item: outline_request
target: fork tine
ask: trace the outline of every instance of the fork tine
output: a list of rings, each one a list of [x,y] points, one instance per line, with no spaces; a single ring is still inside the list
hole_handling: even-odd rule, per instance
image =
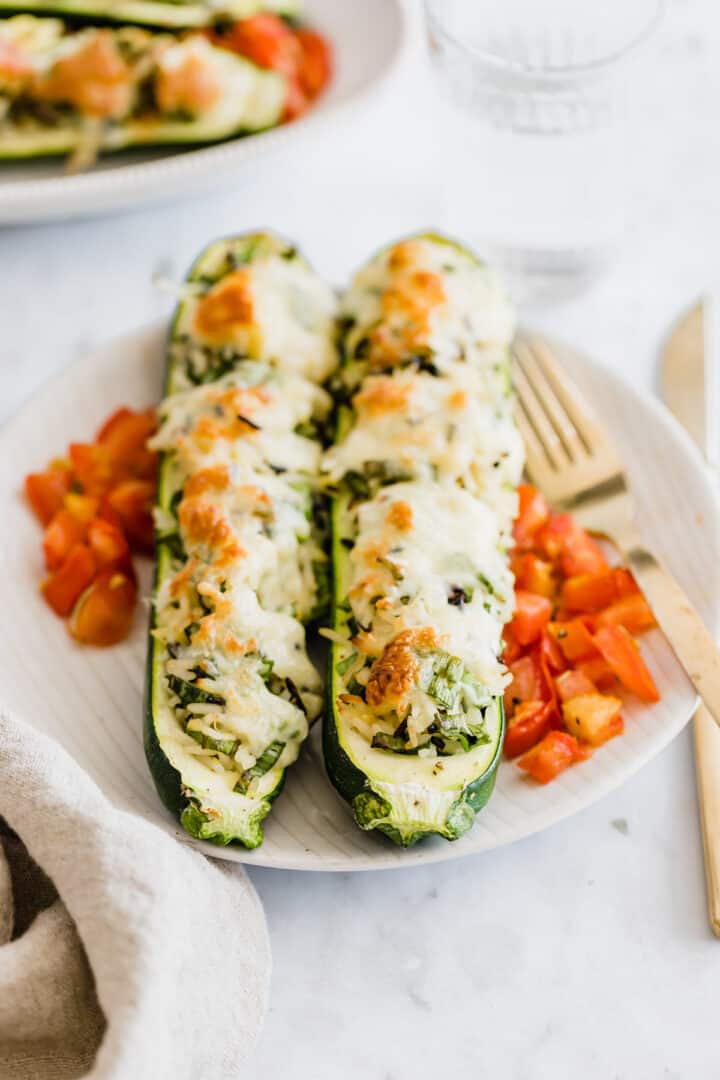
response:
[[[526,463],[526,469],[530,475],[538,468],[543,468],[553,467],[548,459],[543,446],[540,442],[521,402],[518,397],[518,406],[516,410],[516,418],[525,447]]]
[[[570,460],[577,460],[585,455],[587,448],[581,434],[576,427],[564,404],[559,398],[554,387],[547,377],[541,357],[537,355],[533,346],[527,339],[520,339],[516,344],[514,349],[517,362],[532,385],[543,408],[564,446]]]
[[[534,337],[527,340],[543,372],[546,383],[550,385],[556,397],[561,404],[588,452],[592,453],[594,447],[605,446],[606,440],[584,407],[579,391],[573,387],[568,391],[568,376],[564,373],[551,349],[542,339]]]
[[[534,388],[520,365],[516,363],[514,373],[514,386],[528,425],[532,428],[536,441],[540,446],[551,468],[557,471],[568,463],[565,449],[555,430],[549,421],[535,393]]]

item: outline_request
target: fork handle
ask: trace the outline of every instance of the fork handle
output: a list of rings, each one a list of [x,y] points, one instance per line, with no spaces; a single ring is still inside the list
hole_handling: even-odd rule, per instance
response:
[[[720,651],[696,610],[676,580],[654,555],[641,546],[632,544],[623,553],[671,646],[716,724],[720,725]]]

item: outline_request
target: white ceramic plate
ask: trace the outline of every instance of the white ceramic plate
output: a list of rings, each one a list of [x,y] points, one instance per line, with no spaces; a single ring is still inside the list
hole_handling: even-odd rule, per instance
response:
[[[49,612],[37,591],[41,574],[40,531],[20,493],[23,473],[42,468],[73,439],[89,438],[103,418],[119,404],[146,405],[159,399],[165,328],[154,327],[120,341],[70,367],[46,386],[0,434],[0,609],[4,614],[3,648],[0,654],[0,699],[67,748],[115,803],[169,830],[186,842],[194,843],[171,819],[157,799],[145,762],[142,744],[142,700],[146,639],[145,612],[138,613],[131,641],[109,650],[81,649],[70,640],[63,623]],[[663,637],[657,631],[643,638],[643,648],[663,697],[655,707],[627,705],[626,732],[545,788],[532,784],[512,765],[503,762],[494,796],[469,833],[453,844],[435,838],[403,852],[383,838],[360,832],[324,774],[317,726],[266,823],[266,840],[257,852],[199,844],[216,857],[274,867],[340,871],[389,868],[445,860],[508,843],[558,821],[613,790],[663,748],[682,729],[693,711],[696,697]],[[568,353],[565,360],[618,444],[631,474],[645,533],[670,564],[709,624],[715,626],[720,527],[713,489],[692,443],[660,404],[636,392],[610,372]]]
[[[407,36],[405,0],[307,0],[302,7],[307,21],[327,35],[335,50],[335,75],[330,89],[300,121],[273,130],[202,149],[168,150],[140,150],[107,155],[89,172],[75,176],[64,176],[62,159],[17,163],[0,163],[0,224],[32,222],[89,215],[154,201],[164,201],[209,188],[248,167],[258,156],[279,150],[291,155],[300,151],[306,132],[326,128],[329,137],[333,123],[351,124],[353,110],[379,89],[399,62]]]

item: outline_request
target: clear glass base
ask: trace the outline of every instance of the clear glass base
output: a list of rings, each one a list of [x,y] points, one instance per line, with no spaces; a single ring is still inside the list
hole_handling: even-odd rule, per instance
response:
[[[482,257],[491,265],[501,272],[515,303],[522,305],[556,303],[572,299],[586,291],[609,267],[615,255],[615,248],[586,248],[576,247],[564,249],[546,248],[524,248],[512,245],[479,242],[476,246]]]

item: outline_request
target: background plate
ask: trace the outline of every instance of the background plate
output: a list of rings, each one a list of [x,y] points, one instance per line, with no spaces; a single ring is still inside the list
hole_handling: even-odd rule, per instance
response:
[[[0,224],[30,222],[95,214],[154,201],[167,201],[226,182],[229,175],[250,167],[256,158],[272,151],[299,152],[306,134],[331,128],[332,123],[352,123],[352,111],[381,86],[400,60],[407,34],[404,0],[305,0],[303,7],[306,20],[328,36],[335,50],[335,75],[330,89],[300,121],[266,132],[202,149],[139,150],[107,155],[90,171],[77,176],[64,176],[62,158],[13,164],[0,162]]]
[[[42,468],[73,439],[90,438],[98,424],[120,403],[144,407],[159,398],[166,327],[143,329],[76,363],[47,385],[0,434],[0,608],[5,614],[4,648],[0,654],[0,695],[5,703],[67,748],[116,804],[164,827],[186,842],[194,843],[161,807],[146,766],[142,745],[142,700],[146,637],[145,612],[139,611],[130,641],[107,651],[77,647],[62,622],[49,612],[37,591],[41,574],[40,531],[20,492],[24,472]],[[501,764],[496,792],[470,832],[453,844],[436,838],[404,852],[383,838],[361,833],[324,775],[317,727],[266,823],[266,841],[257,852],[198,844],[212,856],[273,867],[341,871],[390,868],[445,860],[503,845],[559,821],[618,786],[658,752],[680,731],[693,712],[696,697],[663,637],[657,631],[643,638],[645,652],[663,697],[659,705],[626,707],[626,732],[545,788],[531,784],[513,765]],[[630,471],[645,534],[678,575],[709,625],[716,625],[719,527],[714,491],[692,442],[658,402],[639,394],[611,373],[569,352],[563,358],[618,444]],[[149,588],[150,565],[142,579]]]

